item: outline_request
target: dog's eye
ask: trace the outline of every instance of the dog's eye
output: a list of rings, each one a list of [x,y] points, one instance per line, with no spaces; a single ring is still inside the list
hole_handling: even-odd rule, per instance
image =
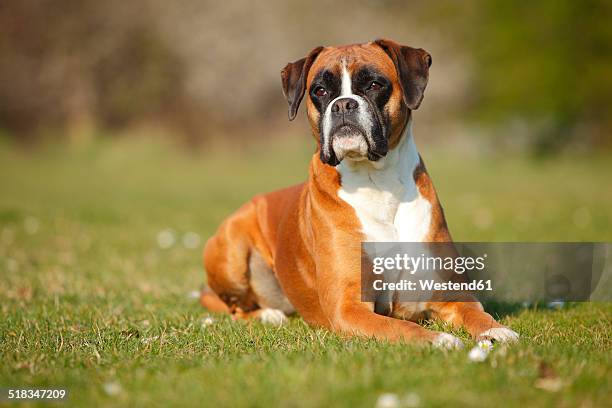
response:
[[[368,86],[367,90],[370,90],[377,91],[379,90],[384,86],[378,82],[374,81]]]
[[[322,97],[326,95],[327,95],[327,93],[326,89],[320,86],[315,89],[314,94],[318,97]]]

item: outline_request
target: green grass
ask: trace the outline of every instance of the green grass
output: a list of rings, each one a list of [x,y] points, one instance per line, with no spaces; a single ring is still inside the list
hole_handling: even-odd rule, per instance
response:
[[[299,182],[304,178],[312,148],[289,144],[269,150],[244,148],[232,154],[222,150],[186,155],[159,143],[118,141],[81,148],[48,148],[26,153],[5,145],[0,147],[0,386],[56,386],[70,389],[67,406],[166,405],[170,403],[192,406],[373,406],[381,393],[418,396],[421,406],[610,406],[612,391],[612,304],[577,304],[559,311],[527,309],[503,316],[501,320],[522,334],[520,343],[509,348],[497,346],[485,363],[468,362],[466,351],[447,353],[423,347],[361,339],[344,340],[326,331],[309,328],[300,318],[293,318],[287,327],[274,328],[255,323],[237,323],[218,315],[213,325],[203,327],[202,320],[207,314],[188,294],[202,284],[201,248],[222,218],[255,193]],[[455,239],[470,241],[612,241],[611,157],[567,157],[539,163],[516,157],[459,157],[443,150],[422,150],[442,201]],[[544,367],[563,384],[557,393],[534,387]],[[160,231],[174,229],[178,243],[162,250],[156,241]],[[183,246],[182,239],[186,232],[197,232],[203,241],[193,249]]]

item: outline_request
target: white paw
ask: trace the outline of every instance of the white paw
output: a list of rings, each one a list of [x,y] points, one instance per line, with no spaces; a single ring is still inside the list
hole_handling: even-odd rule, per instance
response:
[[[498,342],[507,343],[517,342],[519,339],[519,334],[512,330],[507,328],[492,328],[480,334],[477,338],[484,339],[492,339]]]
[[[432,343],[433,346],[437,348],[448,349],[459,349],[463,348],[463,343],[460,339],[453,335],[446,333],[440,333],[434,340]]]
[[[262,323],[269,324],[276,326],[282,326],[288,322],[286,315],[282,311],[277,309],[266,308],[261,310],[259,317]]]

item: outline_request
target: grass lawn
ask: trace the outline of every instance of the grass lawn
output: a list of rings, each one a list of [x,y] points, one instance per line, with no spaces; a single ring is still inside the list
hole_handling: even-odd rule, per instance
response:
[[[236,153],[215,149],[205,153],[185,154],[156,142],[118,140],[82,148],[53,147],[26,153],[2,143],[0,152],[0,387],[52,386],[69,388],[68,406],[164,405],[171,403],[192,406],[374,406],[382,393],[395,393],[409,406],[612,406],[612,303],[574,304],[561,310],[525,309],[502,317],[502,321],[523,335],[519,344],[509,347],[497,346],[484,363],[468,362],[467,351],[446,352],[403,344],[389,344],[366,339],[343,340],[327,331],[310,329],[300,318],[293,318],[288,326],[280,328],[234,322],[220,315],[207,325],[207,314],[190,295],[203,281],[201,247],[223,217],[255,193],[302,181],[312,147],[290,145],[267,151],[245,148]],[[612,157],[570,157],[540,162],[514,157],[458,157],[447,152],[424,149],[422,153],[439,192],[454,239],[468,241],[612,241]]]

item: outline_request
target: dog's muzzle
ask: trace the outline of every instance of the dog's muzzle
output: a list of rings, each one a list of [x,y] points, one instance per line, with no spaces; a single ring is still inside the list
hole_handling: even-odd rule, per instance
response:
[[[325,163],[335,166],[346,158],[356,161],[365,160],[376,161],[387,154],[387,144],[380,122],[365,100],[361,101],[355,97],[339,98],[332,102],[331,106],[327,113],[327,126],[323,127],[321,134],[321,160]]]

